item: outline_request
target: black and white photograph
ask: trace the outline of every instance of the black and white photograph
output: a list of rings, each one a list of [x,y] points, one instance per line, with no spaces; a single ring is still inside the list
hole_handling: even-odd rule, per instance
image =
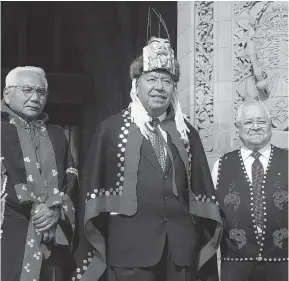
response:
[[[1,1],[1,197],[0,201],[1,281],[288,281],[288,35],[288,1]]]

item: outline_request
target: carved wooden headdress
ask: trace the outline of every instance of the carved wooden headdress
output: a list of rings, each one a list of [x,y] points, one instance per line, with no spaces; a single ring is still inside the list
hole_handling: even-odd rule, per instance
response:
[[[174,52],[170,44],[170,37],[165,23],[160,14],[158,14],[152,7],[152,10],[159,20],[158,37],[152,36],[151,28],[152,24],[151,17],[151,9],[149,8],[148,16],[147,33],[147,45],[143,49],[143,54],[133,62],[131,66],[130,73],[131,79],[137,78],[144,72],[148,72],[157,69],[161,69],[165,70],[170,73],[176,82],[179,80],[179,66],[178,62],[174,59]],[[167,38],[160,38],[161,25],[165,31]]]

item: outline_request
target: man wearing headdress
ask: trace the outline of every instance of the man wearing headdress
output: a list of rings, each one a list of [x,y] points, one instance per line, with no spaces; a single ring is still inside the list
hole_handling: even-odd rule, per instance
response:
[[[130,76],[132,80],[131,103],[127,109],[103,121],[97,129],[83,169],[82,187],[85,191],[85,210],[84,225],[85,239],[81,242],[79,264],[73,280],[98,280],[102,277],[108,281],[173,281],[218,280],[216,263],[206,269],[206,274],[200,279],[196,279],[197,270],[216,253],[221,232],[220,218],[215,199],[214,190],[206,158],[199,135],[182,113],[176,90],[176,85],[180,75],[178,62],[174,58],[174,54],[168,40],[152,37],[143,51],[143,55],[134,60],[130,68]]]
[[[49,116],[43,111],[48,95],[48,86],[44,71],[40,67],[16,67],[8,73],[1,108],[1,242],[1,281],[66,281],[70,279],[74,264],[72,251],[75,246],[75,214],[74,203],[78,185],[77,174],[69,148],[67,140],[60,126],[46,124]]]

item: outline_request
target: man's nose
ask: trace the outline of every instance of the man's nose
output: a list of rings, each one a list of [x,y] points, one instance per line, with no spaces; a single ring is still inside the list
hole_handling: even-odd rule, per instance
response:
[[[259,125],[258,126],[257,122],[253,122],[253,125],[251,129],[257,130],[261,129]]]
[[[158,79],[156,80],[155,89],[160,91],[163,90],[163,84],[161,79]]]
[[[37,92],[35,91],[34,91],[31,96],[30,99],[30,101],[39,102],[39,96]]]

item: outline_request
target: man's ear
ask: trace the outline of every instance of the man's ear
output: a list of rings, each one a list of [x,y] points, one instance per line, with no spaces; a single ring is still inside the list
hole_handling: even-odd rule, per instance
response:
[[[9,99],[10,95],[8,89],[6,88],[4,88],[3,94],[4,100],[6,104],[9,104]]]

